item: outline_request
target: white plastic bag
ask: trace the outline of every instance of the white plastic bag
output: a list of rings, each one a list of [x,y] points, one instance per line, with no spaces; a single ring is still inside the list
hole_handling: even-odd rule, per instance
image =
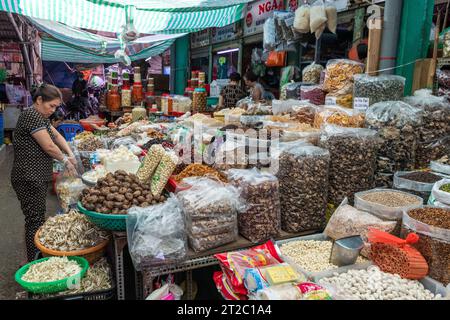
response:
[[[276,30],[276,26],[275,19],[271,17],[269,18],[268,18],[264,24],[263,31],[263,41],[264,49],[270,51],[274,50],[278,43]]]
[[[440,189],[443,185],[448,184],[450,183],[450,179],[442,179],[434,184],[432,190],[432,194],[435,199],[442,204],[450,206],[450,193],[445,191],[440,190]]]
[[[330,31],[335,34],[336,34],[337,24],[337,9],[335,5],[334,1],[326,0],[325,7],[326,14],[327,18],[327,26]]]
[[[316,31],[320,29],[324,26],[326,26],[327,18],[327,17],[323,0],[318,0],[313,4],[312,5],[310,11],[310,29],[311,33],[315,33]]]
[[[171,284],[166,284],[164,285],[160,288],[153,291],[146,299],[147,300],[181,300],[181,298],[183,294],[183,290],[178,286],[176,284],[170,283]]]
[[[294,27],[295,30],[301,33],[308,33],[310,30],[310,10],[311,8],[309,4],[304,4],[298,8],[295,12]]]

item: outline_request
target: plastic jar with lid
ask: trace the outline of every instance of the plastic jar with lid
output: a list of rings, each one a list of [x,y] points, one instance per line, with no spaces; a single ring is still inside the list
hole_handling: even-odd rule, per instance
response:
[[[108,99],[109,107],[110,111],[120,111],[121,109],[121,97],[118,91],[118,87],[117,85],[113,85],[110,92]]]
[[[131,97],[131,91],[129,79],[129,74],[127,73],[123,73],[123,82],[121,91],[122,97],[121,101],[122,103],[122,107],[131,107],[132,100]]]
[[[132,92],[132,103],[135,105],[140,105],[143,100],[143,87],[141,81],[140,67],[135,67],[134,72],[134,80]]]
[[[197,88],[194,90],[193,97],[193,111],[196,112],[203,112],[206,110],[207,102],[207,94],[206,89],[202,88]]]

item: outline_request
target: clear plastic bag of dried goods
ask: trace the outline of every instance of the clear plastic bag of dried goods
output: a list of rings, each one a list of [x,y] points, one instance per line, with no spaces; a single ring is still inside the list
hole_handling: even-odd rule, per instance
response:
[[[401,236],[405,238],[408,233],[413,232],[417,233],[420,237],[418,243],[413,245],[425,258],[429,265],[429,277],[430,277],[446,285],[450,282],[450,228],[448,228],[448,223],[450,216],[450,209],[439,208],[432,206],[425,206],[404,212],[403,217]]]
[[[450,58],[450,32],[446,32],[448,33],[445,33],[444,38],[443,55],[444,58]]]
[[[265,21],[263,29],[263,41],[264,49],[270,51],[274,50],[276,47],[278,43],[276,25],[275,19],[272,16]]]
[[[127,234],[130,254],[136,270],[141,270],[141,266],[151,266],[174,263],[182,261],[186,257],[187,251],[187,246],[184,217],[178,200],[172,195],[166,202],[144,208],[136,207],[129,208],[126,221],[127,225]]]
[[[326,95],[325,100],[325,104],[328,105],[335,105],[347,108],[352,108],[353,106],[353,94],[349,93],[350,94],[331,94],[331,93]]]
[[[440,173],[447,175],[450,175],[450,162],[447,155],[435,161],[431,161],[430,164],[430,169],[435,172]],[[445,159],[447,160],[442,160]]]
[[[334,1],[329,0],[325,0],[325,10],[327,18],[327,26],[330,31],[335,34],[336,34],[337,24],[337,9],[335,4]]]
[[[447,189],[449,189],[450,183],[450,179],[442,179],[434,184],[432,190],[432,194],[435,199],[441,203],[450,206],[450,192],[442,190],[441,187],[448,184]]]
[[[369,98],[369,106],[375,103],[383,101],[394,101],[401,100],[404,95],[405,78],[400,76],[392,75],[370,76],[366,74],[355,74],[354,79],[354,85],[353,94],[354,98]]]
[[[302,81],[308,83],[319,84],[321,72],[324,70],[323,66],[314,62],[313,63],[305,67],[302,72]]]
[[[401,101],[388,101],[386,102],[379,102],[369,107],[366,112],[366,123],[369,127],[376,128],[380,128],[385,126],[402,127],[409,125],[413,126],[413,127],[421,125],[423,120],[423,110]]]
[[[112,144],[111,148],[113,150],[118,148],[121,146],[125,146],[127,147],[131,145],[135,145],[137,141],[134,138],[130,137],[123,137],[115,140]]]
[[[376,188],[371,190],[360,192],[355,194],[355,209],[366,211],[382,219],[391,220],[401,220],[404,210],[407,210],[419,207],[423,205],[423,199],[415,195],[400,191],[391,189]],[[392,193],[398,194],[398,197],[406,197],[410,198],[410,204],[403,206],[399,206],[395,207],[387,206],[381,203],[373,202],[365,199],[365,196],[375,193],[388,193],[392,195]]]
[[[439,87],[450,89],[450,70],[445,70],[437,69],[436,71],[436,75]]]
[[[450,135],[431,141],[418,141],[418,146],[416,154],[416,168],[423,169],[421,168],[426,168],[431,161],[437,160],[447,155],[450,155]]]
[[[139,180],[143,183],[147,182],[150,179],[165,153],[164,148],[159,144],[157,145],[152,145],[149,150],[147,154],[144,158],[141,166],[138,170],[136,175],[138,176]]]
[[[309,33],[310,31],[310,10],[311,8],[309,4],[305,3],[300,6],[300,7],[296,9],[295,14],[294,24],[293,26],[295,30],[301,33]]]
[[[364,127],[365,118],[365,114],[360,112],[356,110],[344,108],[339,106],[324,106],[318,108],[316,114],[315,113],[314,126],[316,128],[320,128],[324,125],[331,124],[345,127],[360,128]]]
[[[237,236],[237,212],[244,209],[246,204],[241,202],[238,190],[234,187],[212,179],[200,177],[201,178],[187,178],[183,181],[190,186],[187,190],[178,192],[177,196],[181,203],[185,217],[189,239],[192,248],[197,252],[207,250],[236,240]]]
[[[58,176],[56,183],[56,192],[60,205],[64,212],[69,212],[70,208],[76,205],[82,192],[87,186],[83,183],[81,178],[77,176],[71,176],[63,173]]]
[[[227,175],[230,183],[237,188],[240,194],[241,201],[246,203],[245,210],[238,212],[238,225],[240,234],[246,238],[253,242],[258,242],[270,239],[270,238],[279,236],[281,225],[279,190],[278,179],[273,175],[266,173],[262,173],[255,168],[248,170],[232,169],[227,171]]]
[[[286,93],[285,98],[288,99],[293,99],[300,100],[300,89],[303,83],[299,82],[294,82],[287,84],[284,89]]]
[[[289,232],[297,232],[311,230],[321,230],[325,224],[325,212],[327,204],[328,186],[328,171],[330,159],[330,155],[327,150],[313,146],[302,146],[283,150],[279,158],[279,169],[277,175],[280,185],[281,215],[282,230]]]
[[[327,19],[327,17],[323,0],[318,0],[311,5],[310,14],[310,29],[311,33],[314,33],[324,25],[326,25]]]
[[[324,79],[323,88],[326,92],[336,94],[346,94],[353,93],[353,79],[354,75],[364,73],[364,64],[355,61],[344,59],[334,59],[327,62],[325,77]]]
[[[273,15],[277,25],[278,32],[281,36],[280,38],[286,41],[290,42],[295,41],[299,38],[297,33],[293,28],[294,19],[295,15],[293,12],[275,11]]]
[[[360,235],[366,243],[367,241],[367,234],[369,230],[369,226],[389,233],[393,231],[396,226],[396,221],[385,221],[365,211],[359,210],[349,205],[346,197],[333,214],[330,219],[324,231],[327,236],[335,240],[352,236]]]
[[[354,128],[348,128],[332,125],[326,125],[323,129],[320,139],[319,146],[328,150],[331,156],[329,180],[330,185],[329,190],[329,202],[335,205],[339,204],[346,196],[352,201],[355,193],[373,188],[374,184],[374,176],[376,168],[376,159],[379,143],[376,131],[368,129]]]
[[[312,103],[316,105],[323,105],[325,102],[325,93],[323,90],[322,85],[302,85],[300,91],[300,99],[303,100],[308,100]]]
[[[154,196],[159,196],[163,190],[176,167],[178,163],[179,159],[174,152],[166,152],[162,157],[160,162],[157,167],[151,179],[151,191]]]
[[[299,104],[299,100],[293,99],[289,99],[285,100],[272,100],[272,113],[275,115],[283,114],[284,113],[291,112],[293,107],[298,105]]]
[[[398,189],[402,189],[409,190],[417,192],[431,193],[434,183],[438,181],[440,180],[438,175],[425,172],[422,174],[433,175],[437,177],[435,182],[421,182],[408,179],[403,177],[412,173],[420,173],[420,171],[397,171],[394,176],[394,188]],[[428,196],[424,200],[428,201]]]

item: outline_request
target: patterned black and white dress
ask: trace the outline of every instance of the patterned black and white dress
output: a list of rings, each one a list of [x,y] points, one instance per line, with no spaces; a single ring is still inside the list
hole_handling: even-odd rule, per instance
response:
[[[32,134],[41,130],[46,130],[54,142],[55,137],[51,129],[51,125],[48,119],[45,118],[33,107],[22,112],[17,123],[13,138],[14,154],[14,161],[11,176],[11,182],[14,189],[20,202],[23,213],[25,217],[25,231],[27,254],[28,261],[32,261],[38,251],[34,244],[34,238],[35,234],[45,221],[46,205],[46,199],[49,183],[52,179],[52,168],[53,162],[52,158],[44,151],[33,137]]]

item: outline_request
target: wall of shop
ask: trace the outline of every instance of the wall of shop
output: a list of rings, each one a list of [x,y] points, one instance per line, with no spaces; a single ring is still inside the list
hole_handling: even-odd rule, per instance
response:
[[[251,67],[251,54],[254,48],[262,49],[263,39],[263,26],[265,21],[272,16],[274,11],[281,10],[296,11],[300,0],[258,0],[248,4],[242,20],[234,24],[221,28],[214,28],[191,34],[190,39],[189,71],[196,70],[206,72],[208,84],[215,79],[220,79],[234,71],[244,74]],[[300,70],[315,60],[324,65],[329,59],[340,58],[346,58],[352,43],[362,38],[367,38],[368,31],[365,22],[369,15],[366,11],[368,4],[353,5],[350,0],[336,0],[335,3],[338,9],[338,31],[337,36],[326,31],[318,44],[313,34],[302,37],[302,43],[295,44],[296,51],[288,51],[286,65],[300,66]],[[266,72],[272,73],[273,78],[279,78],[282,68],[271,69]],[[316,45],[320,46],[319,53],[316,57]],[[278,87],[272,83],[271,87]],[[265,79],[270,82],[274,80]]]

